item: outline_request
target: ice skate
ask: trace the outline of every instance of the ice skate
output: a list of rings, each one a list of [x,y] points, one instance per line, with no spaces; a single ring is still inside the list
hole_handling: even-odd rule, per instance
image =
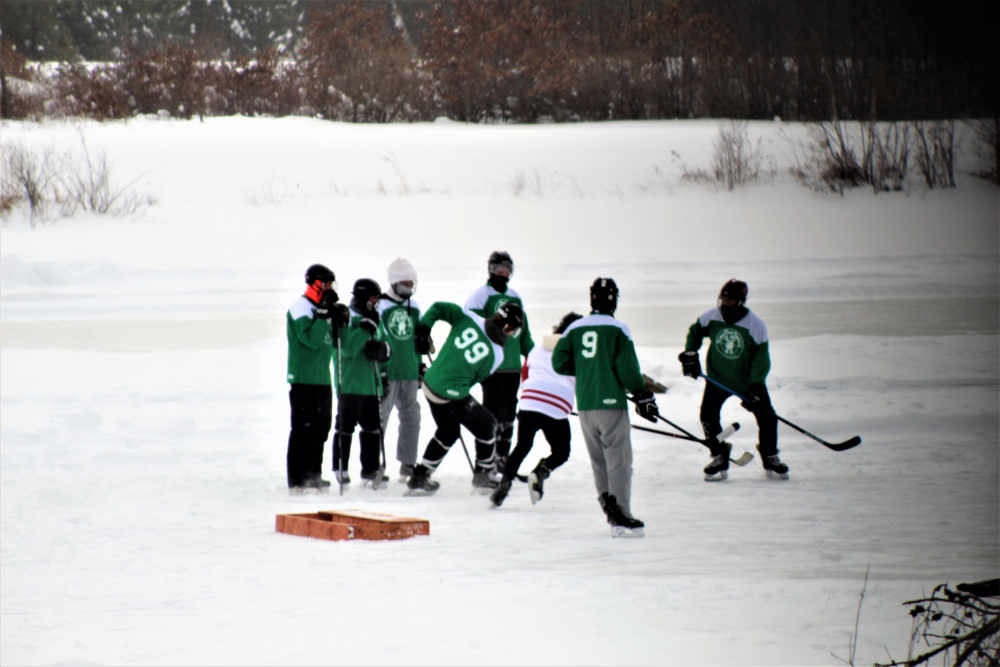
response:
[[[511,487],[511,481],[501,481],[497,487],[489,497],[494,508],[499,508],[506,498]]]
[[[492,491],[498,487],[499,483],[495,478],[495,472],[492,470],[487,470],[477,466],[473,476],[472,483],[473,489],[482,492]]]
[[[550,471],[544,464],[539,463],[533,471],[529,474],[528,481],[528,488],[531,501],[533,505],[540,501],[544,494],[543,482],[549,476]]]
[[[424,465],[420,464],[415,467],[412,475],[409,479],[407,483],[408,490],[406,495],[431,495],[439,489],[440,485],[439,483],[430,479],[431,470]]]
[[[704,468],[705,481],[723,481],[728,478],[729,456],[732,449],[732,444],[727,442],[721,443],[725,453],[714,456],[709,465]]]
[[[785,480],[789,479],[789,469],[787,465],[782,462],[777,454],[771,455],[765,455],[761,450],[758,444],[757,449],[760,454],[763,467],[766,475],[768,479],[781,480]]]
[[[605,506],[607,510],[608,520],[611,526],[611,535],[613,538],[622,537],[627,538],[640,537],[644,536],[644,523],[640,520],[633,517],[627,516],[618,504],[614,496],[608,495]]]

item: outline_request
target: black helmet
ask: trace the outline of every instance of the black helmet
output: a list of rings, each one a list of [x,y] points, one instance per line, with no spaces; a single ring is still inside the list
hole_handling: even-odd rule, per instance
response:
[[[321,264],[314,264],[307,269],[305,275],[305,282],[310,285],[318,280],[323,283],[332,282],[336,280],[334,272],[327,267]]]
[[[745,304],[748,294],[748,287],[745,282],[735,279],[731,279],[724,284],[719,293],[719,299],[726,298],[730,298],[735,300],[737,305],[741,306]]]
[[[500,267],[506,267],[512,276],[514,269],[514,265],[511,256],[505,251],[494,251],[490,256],[488,262],[488,272],[491,274],[495,273],[495,270]]]
[[[363,278],[356,281],[351,291],[358,303],[365,304],[373,297],[377,297],[381,295],[381,287],[374,279]]]
[[[495,318],[503,328],[519,329],[523,325],[525,317],[523,310],[516,302],[507,302],[500,305],[495,312]]]
[[[618,288],[615,282],[612,278],[596,278],[590,288],[591,307],[594,311],[605,314],[613,315],[617,307],[619,292]]]
[[[558,334],[562,334],[570,324],[584,317],[580,314],[575,312],[568,312],[553,329],[554,333]]]

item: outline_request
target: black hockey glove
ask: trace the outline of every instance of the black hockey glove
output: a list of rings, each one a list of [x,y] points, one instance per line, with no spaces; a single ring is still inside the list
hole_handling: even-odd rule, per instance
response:
[[[369,318],[364,318],[359,322],[358,326],[370,335],[374,336],[376,334],[378,326],[376,322]]]
[[[366,357],[372,361],[383,362],[388,360],[391,355],[391,349],[388,343],[382,341],[370,340],[365,343],[363,350]]]
[[[430,338],[431,328],[424,324],[419,324],[415,325],[414,340],[415,349],[418,355],[424,355],[429,353],[431,340]]]
[[[698,351],[683,351],[678,357],[682,365],[682,371],[683,375],[694,378],[699,378],[702,372]]]
[[[745,400],[741,402],[742,406],[749,411],[756,414],[760,410],[766,409],[768,405],[766,387],[762,384],[751,384],[744,396]]]
[[[659,414],[658,409],[653,393],[647,390],[642,390],[633,393],[632,399],[635,403],[635,410],[638,415],[652,422],[656,422]]]
[[[315,310],[316,316],[322,319],[330,319],[333,314],[333,310],[337,304],[338,296],[335,291],[331,289],[323,293]]]
[[[346,304],[338,303],[331,309],[332,314],[331,321],[335,327],[339,327],[346,326],[350,323],[351,315],[349,307]]]

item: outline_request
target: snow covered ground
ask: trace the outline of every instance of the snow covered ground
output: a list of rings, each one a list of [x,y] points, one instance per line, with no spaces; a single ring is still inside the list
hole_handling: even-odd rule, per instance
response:
[[[731,192],[683,181],[680,166],[708,168],[719,127],[715,122],[658,122],[519,127],[469,126],[446,122],[401,126],[356,126],[301,119],[234,119],[189,122],[141,119],[124,124],[0,124],[2,140],[41,150],[104,152],[117,179],[156,201],[136,219],[55,218],[32,229],[19,212],[0,226],[0,659],[4,665],[536,664],[845,665],[863,590],[854,664],[905,658],[911,631],[905,604],[938,585],[998,576],[1000,570],[1000,454],[997,190],[961,173],[958,188],[874,196],[869,190],[823,197],[787,177],[803,128],[783,123],[752,123],[749,131],[778,169],[774,181]],[[395,256],[407,257],[419,271],[418,302],[463,301],[486,276],[486,257],[497,248],[510,251],[536,339],[566,311],[587,309],[587,287],[596,276],[614,276],[622,289],[620,316],[634,332],[643,369],[670,387],[658,400],[664,416],[694,432],[702,383],[681,376],[677,359],[687,329],[731,276],[750,283],[750,306],[769,322],[773,367],[769,382],[778,413],[828,441],[861,435],[864,444],[839,454],[782,425],[778,440],[792,478],[783,484],[766,480],[757,460],[719,485],[701,481],[708,453],[697,445],[635,430],[634,510],[648,525],[643,540],[612,540],[598,506],[585,450],[575,424],[573,456],[550,480],[543,501],[533,507],[522,484],[497,512],[471,490],[464,454],[452,451],[437,476],[443,487],[434,498],[409,498],[395,481],[388,490],[290,496],[285,488],[284,461],[288,425],[284,317],[309,264],[321,261],[336,270],[343,296],[361,276],[385,282],[385,268]],[[351,507],[430,520],[431,536],[393,542],[328,542],[275,533],[275,514]],[[744,425],[732,439],[738,450],[753,450],[757,430],[751,416],[730,400],[722,418]],[[549,450],[540,435],[524,471]],[[393,457],[395,429],[390,425],[386,452]]]

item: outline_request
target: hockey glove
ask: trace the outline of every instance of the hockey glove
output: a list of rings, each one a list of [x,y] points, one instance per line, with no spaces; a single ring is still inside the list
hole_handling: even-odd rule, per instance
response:
[[[415,325],[414,340],[415,349],[418,355],[424,355],[429,353],[431,340],[430,337],[431,328],[424,324],[419,324]]]
[[[699,378],[702,372],[699,356],[697,351],[683,351],[678,357],[682,365],[682,371],[683,375],[694,378]]]
[[[659,415],[657,405],[653,393],[647,390],[642,390],[633,393],[632,399],[635,403],[635,410],[638,415],[652,422],[656,422]]]
[[[760,410],[766,409],[769,403],[765,386],[762,384],[753,384],[749,386],[744,398],[747,400],[742,401],[741,405],[749,411],[756,414]]]
[[[332,314],[331,321],[334,326],[339,327],[346,326],[350,323],[351,315],[349,307],[346,304],[338,303],[331,310]]]
[[[363,350],[366,357],[372,361],[383,362],[388,360],[391,355],[391,349],[388,343],[382,341],[370,340],[365,343]]]
[[[333,309],[336,308],[338,296],[335,291],[331,289],[325,292],[320,298],[315,310],[316,316],[322,319],[330,319],[333,314]]]
[[[374,336],[376,334],[378,325],[375,321],[369,318],[364,318],[359,322],[358,326],[370,335]]]

